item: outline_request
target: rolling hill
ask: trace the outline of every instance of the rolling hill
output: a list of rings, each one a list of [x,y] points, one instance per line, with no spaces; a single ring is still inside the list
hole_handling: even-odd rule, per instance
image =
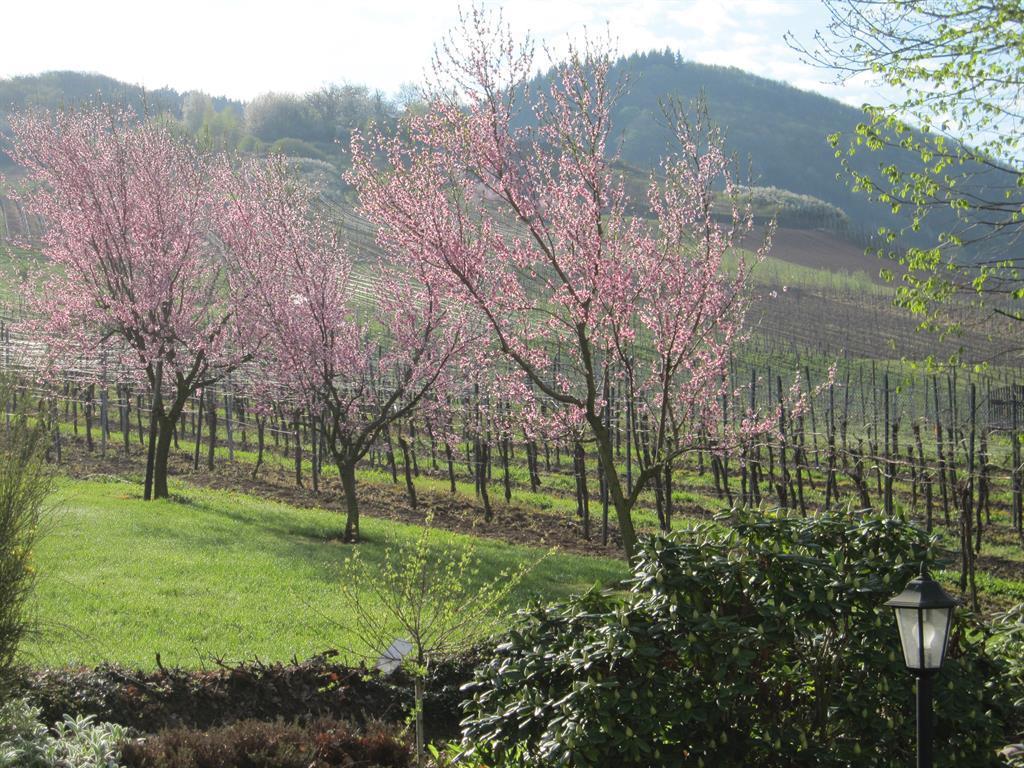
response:
[[[967,340],[983,359],[1001,353],[1006,339],[990,330],[974,332],[971,339],[936,341],[914,333],[915,320],[891,307],[892,289],[878,280],[880,262],[863,251],[871,233],[891,221],[884,209],[852,193],[836,175],[838,167],[826,135],[837,130],[854,130],[861,112],[820,95],[806,92],[735,69],[694,64],[669,51],[632,54],[614,63],[614,77],[629,77],[630,87],[614,108],[613,119],[621,163],[630,186],[644,185],[648,171],[671,146],[659,103],[671,98],[689,101],[703,93],[713,119],[725,128],[728,148],[739,158],[749,158],[752,185],[747,192],[758,222],[775,217],[779,225],[771,255],[756,279],[761,298],[751,319],[759,337],[826,353],[888,358],[950,352]],[[388,118],[376,125],[392,125],[402,110],[364,87],[344,86],[302,96],[278,94],[259,98],[256,105],[164,88],[150,91],[105,76],[70,72],[54,72],[0,81],[0,145],[10,111],[35,106],[58,108],[95,100],[118,104],[144,114],[167,114],[206,139],[214,135],[226,148],[246,152],[280,151],[295,157],[303,175],[323,187],[333,215],[353,249],[365,259],[376,252],[373,231],[353,210],[351,192],[342,184],[340,171],[348,165],[344,135],[378,114]],[[18,207],[0,197],[0,236],[38,233],[39,223],[30,222]],[[251,120],[253,109],[269,109],[277,110],[257,123]],[[9,161],[0,150],[0,171],[13,172]],[[25,266],[18,260],[7,272],[21,274]],[[541,74],[532,85],[543,86],[546,75]],[[863,157],[865,167],[878,159]],[[325,109],[322,102],[333,100],[333,107]]]
[[[615,106],[612,123],[623,163],[645,176],[672,147],[660,104],[673,97],[687,103],[704,94],[713,120],[724,127],[728,148],[744,169],[749,161],[751,185],[773,187],[819,199],[846,214],[849,232],[860,242],[890,219],[882,208],[851,192],[836,176],[839,167],[827,138],[833,131],[851,132],[861,119],[861,112],[831,99],[732,68],[695,64],[670,51],[652,52],[624,56],[614,64],[613,78],[628,78],[628,89]],[[300,96],[280,94],[257,99],[248,105],[222,97],[202,97],[208,115],[190,115],[184,119],[196,132],[212,129],[230,134],[228,142],[247,151],[265,151],[273,146],[286,153],[346,165],[346,139],[352,129],[375,119],[378,126],[401,114],[400,107],[363,87],[345,86]],[[52,72],[0,81],[0,133],[4,129],[8,112],[31,106],[58,108],[96,99],[122,105],[141,113],[167,113],[179,120],[196,105],[195,95],[164,88],[148,90],[101,75],[70,72]],[[876,164],[879,157],[857,159],[866,170]],[[542,87],[550,74],[539,75],[531,85]],[[218,117],[222,116],[233,125],[226,129]]]

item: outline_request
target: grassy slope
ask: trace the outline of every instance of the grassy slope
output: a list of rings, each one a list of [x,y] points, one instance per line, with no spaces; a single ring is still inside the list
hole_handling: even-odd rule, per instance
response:
[[[335,647],[354,662],[359,650],[346,626],[346,613],[336,587],[339,565],[352,547],[338,542],[344,523],[334,512],[303,510],[234,493],[178,487],[175,501],[142,504],[137,485],[115,482],[66,480],[60,483],[52,525],[37,550],[39,634],[24,645],[23,660],[34,665],[93,664],[106,660],[152,668],[158,651],[164,664],[199,665],[215,657],[282,660]],[[617,561],[557,554],[540,563],[512,599],[519,606],[531,595],[555,598],[624,576],[625,565]],[[484,579],[518,562],[536,560],[543,552],[487,540],[475,540]],[[379,561],[388,539],[407,539],[419,529],[369,518],[363,522],[363,554],[368,562]],[[437,540],[444,546],[465,546],[471,538],[440,532]]]

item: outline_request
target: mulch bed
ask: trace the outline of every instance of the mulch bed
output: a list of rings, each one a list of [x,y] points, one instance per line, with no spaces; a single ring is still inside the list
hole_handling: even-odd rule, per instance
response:
[[[364,724],[374,721],[403,723],[412,705],[412,681],[400,671],[388,677],[336,663],[337,651],[329,651],[308,660],[266,664],[258,660],[239,663],[217,662],[213,668],[196,670],[160,667],[148,672],[105,664],[95,668],[23,669],[19,678],[20,692],[42,709],[44,721],[53,724],[65,716],[94,715],[98,720],[120,724],[148,734],[165,728],[184,727],[204,730],[245,720],[309,721],[319,718],[330,718]],[[426,686],[425,719],[433,738],[450,738],[458,734],[460,686],[470,679],[476,657],[471,655],[433,666]]]

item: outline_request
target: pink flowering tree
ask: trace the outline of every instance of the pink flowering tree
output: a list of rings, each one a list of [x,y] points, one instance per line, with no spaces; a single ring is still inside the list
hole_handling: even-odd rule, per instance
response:
[[[745,266],[729,267],[723,262],[735,239],[750,227],[750,217],[730,204],[731,177],[720,137],[703,116],[689,123],[679,111],[670,111],[679,146],[652,178],[646,203],[650,218],[634,216],[612,153],[610,114],[618,89],[610,80],[611,51],[589,43],[555,66],[543,90],[530,91],[529,79],[536,70],[530,44],[518,45],[501,19],[475,8],[436,55],[436,78],[425,113],[410,119],[407,133],[391,138],[379,135],[354,142],[352,180],[358,188],[362,209],[377,227],[380,243],[424,264],[427,275],[445,275],[441,288],[489,328],[491,343],[556,410],[572,412],[587,426],[605,475],[625,552],[631,558],[637,545],[631,511],[656,474],[694,446],[707,422],[714,419],[725,386],[729,353],[742,334]],[[607,381],[616,382],[647,431],[646,462],[629,489],[613,453],[613,437],[605,411]]]
[[[142,122],[116,110],[88,109],[62,112],[32,111],[11,117],[13,157],[27,172],[21,201],[47,223],[41,246],[51,266],[42,275],[42,287],[26,295],[29,303],[42,319],[37,325],[47,341],[53,362],[97,357],[104,350],[147,385],[153,401],[145,497],[167,498],[167,466],[174,428],[190,396],[199,388],[216,383],[251,358],[259,338],[237,326],[225,287],[222,257],[212,238],[220,205],[215,161],[157,121]]]
[[[222,235],[232,259],[233,281],[247,299],[241,309],[246,323],[267,339],[261,357],[260,376],[271,377],[288,397],[326,416],[323,438],[339,472],[347,507],[346,539],[359,539],[359,511],[356,488],[356,466],[390,425],[410,416],[442,375],[464,338],[456,311],[442,302],[437,280],[426,279],[423,263],[401,259],[361,265],[362,278],[357,278],[355,264],[326,221],[317,216],[310,191],[296,183],[280,160],[264,164],[253,163],[235,178],[235,187]]]

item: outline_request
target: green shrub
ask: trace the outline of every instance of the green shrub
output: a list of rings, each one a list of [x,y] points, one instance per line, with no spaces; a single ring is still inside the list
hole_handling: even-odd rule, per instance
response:
[[[166,730],[143,740],[131,741],[124,745],[121,759],[128,768],[333,768],[337,766],[365,766],[369,768],[404,768],[409,765],[410,747],[392,731],[378,724],[359,732],[343,721],[319,720],[307,726],[274,722],[245,720],[205,731],[183,728]]]
[[[0,709],[0,768],[46,768],[45,753],[51,739],[48,729],[39,720],[40,712],[23,699],[8,700]]]
[[[90,716],[74,718],[67,717],[54,726],[55,735],[46,748],[46,765],[55,768],[118,768],[121,764],[118,760],[121,746],[128,737],[128,730],[118,725],[97,722]]]
[[[44,461],[46,431],[41,419],[30,420],[23,411],[5,414],[0,422],[0,700],[9,693],[10,673],[20,641],[29,627],[26,603],[34,584],[34,570],[31,562],[33,546],[37,537],[45,500],[51,489],[51,475]],[[6,405],[12,401],[13,390],[8,381],[0,380],[0,403]]]
[[[238,147],[238,151],[244,154],[262,154],[265,148],[264,143],[254,136],[247,134],[239,141]]]
[[[329,159],[325,153],[315,146],[303,140],[292,138],[282,138],[277,140],[270,145],[269,151],[273,153],[277,153],[292,157],[296,157],[314,159],[324,161]]]
[[[841,516],[812,519],[748,516],[717,525],[708,523],[644,544],[625,593],[592,592],[563,605],[533,606],[520,614],[491,660],[478,670],[463,725],[466,753],[491,765],[606,766],[611,755],[618,766],[754,766],[769,768],[908,765],[914,763],[914,680],[905,668],[891,611],[881,606],[932,558],[928,537],[916,527],[877,516]],[[960,610],[946,663],[936,683],[936,766],[998,766],[996,751],[1012,732],[1013,684],[1002,677],[1007,664],[985,650],[986,633],[974,618]]]
[[[55,726],[52,733],[40,721],[40,711],[21,699],[13,699],[0,708],[0,768],[119,768],[118,757],[121,745],[128,736],[128,730],[120,726],[95,722],[92,717],[66,718]]]

